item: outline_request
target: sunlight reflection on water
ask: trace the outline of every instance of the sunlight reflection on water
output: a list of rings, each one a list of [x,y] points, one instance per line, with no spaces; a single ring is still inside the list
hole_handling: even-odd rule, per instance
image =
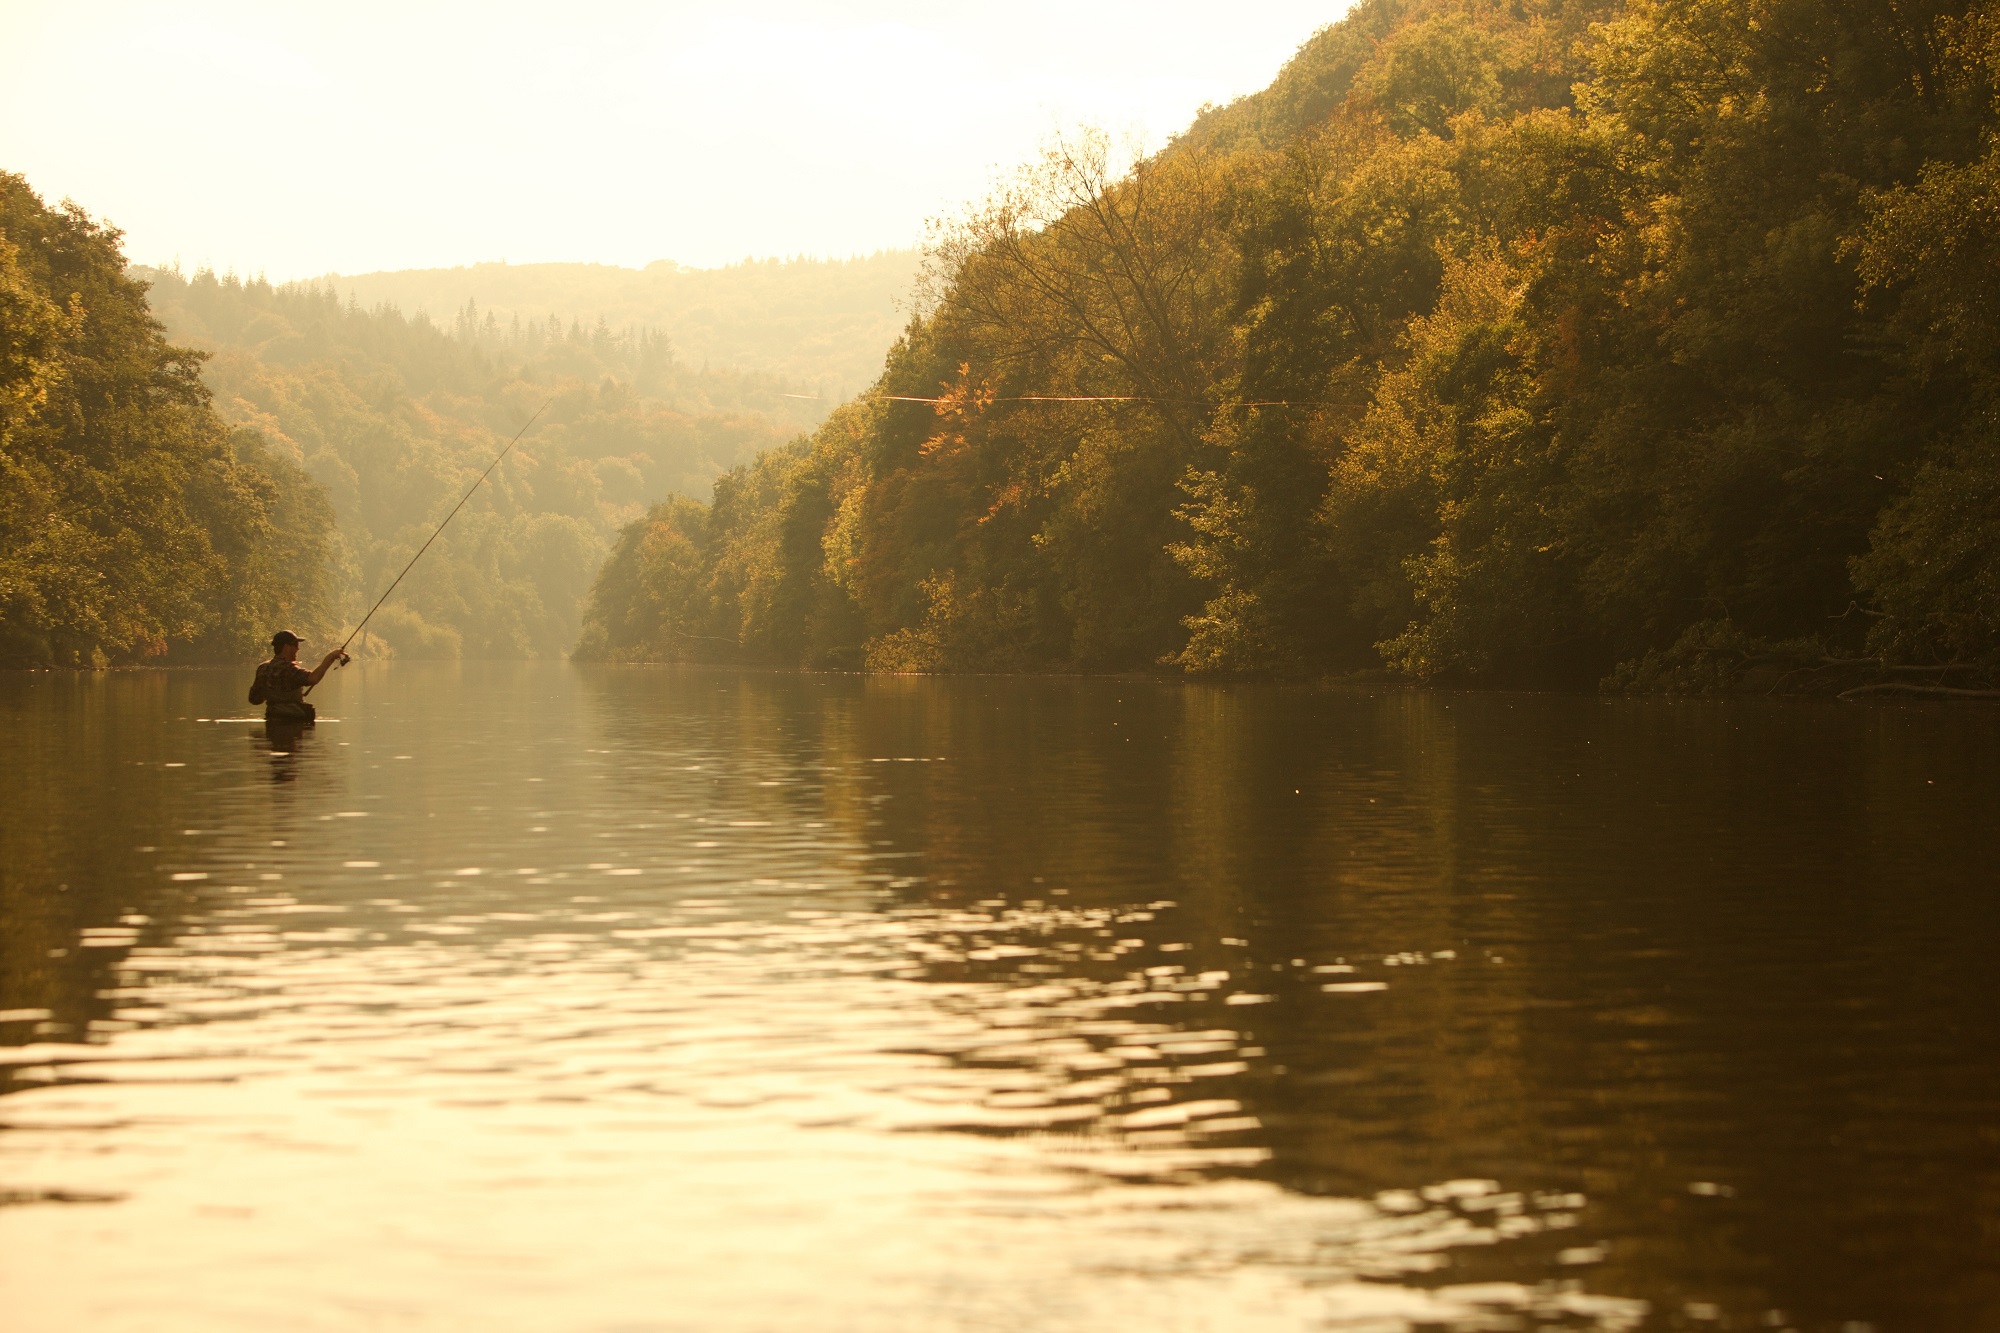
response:
[[[1459,855],[1380,771],[1358,767],[1338,795],[1349,843],[1325,845],[1324,791],[1289,854],[1253,834],[1228,851],[1211,827],[1256,794],[1255,757],[1201,754],[1228,739],[1186,724],[1170,687],[1048,686],[896,686],[690,672],[399,666],[341,678],[340,717],[287,744],[227,716],[234,680],[184,675],[163,686],[41,685],[61,701],[11,712],[12,759],[64,757],[37,835],[7,843],[14,934],[40,951],[6,994],[0,1178],[19,1207],[0,1209],[0,1261],[12,1329],[1094,1328],[1135,1320],[1170,1329],[1636,1328],[1661,1312],[1607,1257],[1653,1242],[1595,1211],[1593,1181],[1624,1188],[1603,1152],[1570,1167],[1480,1145],[1564,1112],[1560,1096],[1525,1093],[1505,1051],[1538,1001],[1518,990],[1519,927],[1410,896]],[[1646,995],[1601,993],[1619,1052],[1651,1068],[1607,1075],[1671,1124],[1699,1124],[1712,1095],[1669,1044],[1690,1018]],[[1152,759],[1097,754],[1062,690],[1165,695]],[[1347,913],[1284,884],[1333,864],[1382,900]],[[1523,887],[1493,877],[1511,859],[1499,828],[1483,865],[1450,873],[1477,903]],[[1011,752],[992,739],[1035,711],[1054,712],[1058,751]],[[1245,903],[1262,875],[1281,886],[1270,903]]]

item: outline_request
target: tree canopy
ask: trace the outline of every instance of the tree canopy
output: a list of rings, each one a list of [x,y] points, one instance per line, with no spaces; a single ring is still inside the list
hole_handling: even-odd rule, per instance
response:
[[[147,306],[146,284],[126,275],[118,231],[94,223],[75,205],[48,209],[20,176],[0,173],[0,664],[15,666],[107,665],[241,657],[282,624],[316,631],[331,617],[328,550],[332,516],[321,488],[252,430],[231,430],[213,410],[197,352],[170,344]]]
[[[1697,688],[1761,664],[1870,661],[1886,669],[1991,671],[2000,652],[2000,476],[1993,408],[2000,271],[2000,8],[1957,0],[1880,5],[1821,0],[1364,0],[1311,40],[1263,93],[1206,112],[1167,148],[1121,168],[1102,139],[1072,135],[933,247],[929,302],[892,351],[873,392],[718,484],[712,505],[674,499],[625,530],[597,582],[578,651],[608,659],[684,658],[933,670],[1178,668],[1194,672],[1378,670],[1421,680]]]

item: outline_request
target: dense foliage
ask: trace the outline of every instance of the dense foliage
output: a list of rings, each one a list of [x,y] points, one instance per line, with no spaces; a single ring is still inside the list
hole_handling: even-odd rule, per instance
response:
[[[712,506],[675,499],[625,530],[596,587],[579,651],[611,659],[694,658],[905,669],[1138,668],[1166,661],[1191,671],[1388,669],[1417,679],[1699,687],[1739,677],[1747,664],[1859,661],[1949,673],[2000,650],[2000,469],[1995,419],[2000,312],[2000,7],[1958,0],[1365,0],[1315,37],[1264,93],[1206,113],[1169,148],[1120,170],[1094,138],[1061,143],[936,247],[933,300],[891,353],[875,393],[719,483]]]
[[[520,323],[465,308],[449,328],[382,306],[366,310],[326,289],[154,271],[150,298],[173,336],[208,354],[203,376],[224,419],[260,431],[278,452],[323,484],[339,519],[338,580],[345,612],[357,615],[405,563],[507,441],[546,402],[545,413],[371,624],[361,650],[415,656],[557,656],[576,640],[581,605],[613,533],[643,512],[645,498],[676,490],[705,495],[714,476],[813,425],[821,407],[785,394],[789,384],[772,376],[685,367],[667,340],[645,329],[620,331],[552,318]]]
[[[49,210],[19,176],[0,173],[0,666],[78,666],[241,657],[280,623],[316,630],[330,619],[328,578],[331,514],[321,488],[252,430],[230,430],[211,407],[198,353],[169,344],[147,306],[145,283],[127,277],[116,231],[93,223],[74,205]]]

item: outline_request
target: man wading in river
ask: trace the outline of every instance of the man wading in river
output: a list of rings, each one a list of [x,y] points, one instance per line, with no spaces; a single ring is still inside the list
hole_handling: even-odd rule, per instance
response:
[[[259,665],[248,698],[251,704],[264,704],[266,722],[311,723],[317,715],[314,707],[303,700],[303,691],[319,682],[335,663],[345,664],[349,660],[344,652],[337,648],[326,655],[316,669],[309,672],[296,664],[301,641],[293,632],[280,630],[272,638],[273,657]]]

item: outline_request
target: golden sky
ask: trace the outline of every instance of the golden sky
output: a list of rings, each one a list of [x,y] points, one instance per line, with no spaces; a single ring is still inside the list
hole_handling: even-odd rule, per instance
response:
[[[266,273],[274,279],[493,260],[721,264],[749,256],[858,253],[919,242],[926,218],[954,212],[1056,131],[1088,123],[1158,145],[1207,101],[1223,102],[1264,85],[1307,35],[1341,15],[1346,0],[1261,0],[1227,5],[1161,0],[1021,0],[1019,4],[798,0],[759,4],[629,3],[501,4],[182,0],[172,3],[0,0],[0,169],[22,173],[50,202],[68,196],[125,230],[133,260]]]

